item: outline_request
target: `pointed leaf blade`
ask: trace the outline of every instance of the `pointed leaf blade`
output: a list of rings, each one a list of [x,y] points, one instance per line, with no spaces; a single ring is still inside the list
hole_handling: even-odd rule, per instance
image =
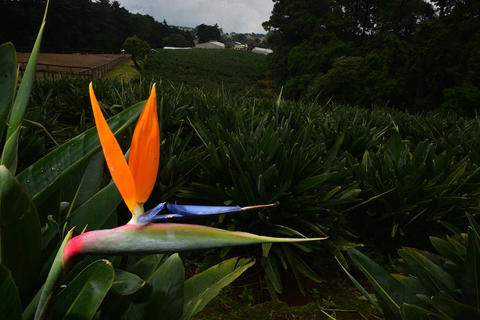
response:
[[[16,53],[15,48],[11,42],[0,45],[0,140],[3,136],[6,121],[11,108],[12,102],[14,96],[16,81]]]
[[[56,296],[54,304],[52,308],[53,318],[58,319],[92,319],[108,291],[113,284],[114,276],[114,271],[111,263],[107,260],[100,260],[93,263],[87,267],[74,279]]]
[[[17,288],[10,272],[4,265],[0,265],[0,302],[1,300],[0,309],[0,314],[4,319],[21,320],[22,318],[22,313],[21,304]]]
[[[249,259],[232,258],[214,266],[188,279],[185,283],[185,290],[183,314],[181,319],[184,320],[191,319],[195,314],[199,312],[216,296],[217,296],[221,289],[229,284],[241,275],[245,271],[252,266],[256,262]]]
[[[112,285],[112,291],[120,295],[129,295],[133,294],[142,288],[143,288],[146,282],[138,276],[132,273],[122,270],[117,269],[115,272],[115,279]]]
[[[29,294],[35,286],[38,275],[38,268],[40,267],[41,247],[42,240],[41,235],[41,228],[39,218],[35,206],[30,198],[22,187],[8,169],[4,166],[0,166],[0,241],[1,245],[0,256],[0,262],[12,270],[12,275],[18,287],[22,297]]]

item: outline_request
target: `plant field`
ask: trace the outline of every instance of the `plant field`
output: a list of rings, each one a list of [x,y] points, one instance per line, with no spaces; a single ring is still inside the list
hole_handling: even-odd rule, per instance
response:
[[[307,294],[305,280],[322,283],[323,271],[335,268],[334,254],[341,261],[347,261],[341,250],[364,244],[368,251],[384,257],[404,245],[426,249],[430,247],[428,235],[443,236],[450,230],[461,230],[466,224],[465,212],[479,214],[478,197],[480,193],[480,158],[479,151],[480,122],[476,119],[463,118],[453,113],[435,112],[418,115],[383,108],[371,110],[339,105],[323,105],[232,95],[224,91],[215,92],[157,81],[158,103],[162,141],[159,175],[147,208],[164,201],[192,204],[245,206],[262,203],[276,203],[276,207],[219,218],[198,218],[196,223],[275,236],[330,236],[327,242],[297,246],[273,245],[267,257],[263,256],[261,248],[235,249],[188,255],[187,261],[201,268],[219,261],[226,255],[254,256],[258,259],[267,287],[281,295],[284,291],[285,272],[294,277],[301,291]],[[31,108],[27,115],[28,120],[44,124],[56,141],[66,141],[92,125],[92,117],[88,107],[87,84],[84,80],[41,81],[32,93]],[[114,115],[148,94],[150,82],[140,78],[127,83],[108,80],[97,80],[94,85],[107,115]],[[55,146],[43,129],[29,121],[20,144],[20,158],[32,160]],[[121,222],[126,214],[125,207],[119,206],[119,218]],[[66,117],[73,108],[78,114]]]
[[[208,93],[200,89],[173,86],[159,81],[159,96],[162,136],[165,140],[161,158],[161,178],[151,204],[169,199],[185,202],[223,203],[245,205],[257,203],[279,203],[276,207],[258,215],[247,214],[222,221],[246,230],[264,230],[270,233],[292,233],[291,228],[303,233],[318,234],[322,232],[342,238],[346,229],[361,237],[355,241],[373,244],[381,239],[384,249],[401,245],[427,242],[425,231],[441,230],[440,219],[461,226],[464,222],[463,211],[477,212],[476,197],[480,191],[478,140],[480,126],[478,120],[462,118],[452,113],[433,112],[423,115],[415,115],[387,109],[369,110],[344,106],[311,104],[233,96],[224,92]],[[61,142],[92,125],[92,117],[87,106],[86,81],[41,82],[32,93],[32,108],[26,119],[41,123]],[[105,104],[105,113],[113,115],[148,93],[149,81],[135,80],[127,84],[104,80],[95,83],[99,96]],[[27,153],[35,149],[47,150],[55,145],[40,127],[28,123],[24,136],[44,142],[28,142],[20,151]],[[78,114],[65,112],[73,108]]]
[[[211,90],[224,90],[234,93],[239,93],[258,96],[265,95],[263,92],[264,86],[258,81],[265,77],[266,65],[266,57],[262,55],[252,53],[233,50],[219,50],[193,49],[191,50],[159,50],[151,56],[145,68],[145,74],[150,77],[171,82],[177,86],[181,84]]]
[[[268,57],[235,50],[150,50],[150,44],[134,35],[123,43],[132,59],[113,70],[130,56],[39,55],[49,1],[30,56],[18,56],[11,41],[0,45],[0,309],[0,318],[16,320],[74,319],[78,320],[141,319],[248,319],[429,320],[480,319],[480,117],[464,117],[446,108],[419,114],[383,107],[364,108],[341,104],[348,100],[322,100],[321,94],[292,101],[274,93],[271,75],[285,67],[293,74],[298,71],[290,63],[296,60],[299,66],[309,64],[326,67],[329,61],[317,55],[318,50],[303,42],[284,57],[272,54]],[[274,33],[267,42],[293,38],[281,21],[305,26],[315,22],[302,7],[295,16],[277,13],[288,2],[275,1],[272,19],[264,25]],[[86,1],[98,14],[113,9],[125,19],[128,12],[116,3]],[[328,33],[314,42],[327,41],[333,50],[319,52],[326,57],[346,49]],[[339,56],[342,63],[333,65],[349,74],[360,58]],[[155,43],[181,39],[161,38],[162,30],[176,32],[176,28],[155,22]],[[332,78],[345,92],[348,81],[340,72]],[[343,25],[337,14],[351,14],[344,7],[332,12],[336,27]],[[313,75],[297,74],[299,83],[310,87]],[[401,83],[382,81],[392,88]],[[315,8],[325,14],[323,2]],[[389,79],[378,72],[375,79]],[[187,40],[187,31],[177,35]],[[394,57],[387,47],[385,56]],[[266,70],[266,60],[274,66]]]

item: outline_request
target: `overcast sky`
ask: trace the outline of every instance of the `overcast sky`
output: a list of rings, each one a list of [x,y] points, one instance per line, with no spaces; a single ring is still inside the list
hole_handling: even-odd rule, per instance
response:
[[[222,28],[224,32],[254,33],[266,33],[261,24],[265,21],[269,19],[273,6],[273,0],[118,0],[120,4],[130,11],[136,13],[148,14],[154,17],[158,21],[166,20],[169,25],[194,27],[203,23],[211,25],[217,23]]]

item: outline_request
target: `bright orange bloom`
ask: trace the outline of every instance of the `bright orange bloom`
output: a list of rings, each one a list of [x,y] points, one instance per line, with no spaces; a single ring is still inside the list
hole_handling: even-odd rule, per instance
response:
[[[92,84],[90,82],[89,90],[92,107],[96,125],[105,158],[112,177],[121,195],[129,209],[134,216],[134,222],[143,212],[143,205],[147,200],[153,189],[155,183],[158,170],[160,149],[160,139],[157,110],[155,85],[153,85],[150,96],[140,116],[133,135],[129,156],[129,161],[128,165],[121,149],[106,121],[101,110],[93,90]]]

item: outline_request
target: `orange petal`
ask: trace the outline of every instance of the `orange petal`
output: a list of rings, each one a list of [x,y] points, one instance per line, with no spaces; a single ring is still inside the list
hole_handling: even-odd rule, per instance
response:
[[[92,85],[90,82],[89,90],[92,108],[98,133],[106,161],[108,167],[112,177],[123,199],[131,212],[135,209],[137,203],[136,198],[135,183],[122,151],[115,137],[109,127],[104,117],[94,93]]]
[[[139,119],[133,135],[129,157],[129,166],[133,176],[135,183],[138,203],[145,203],[152,192],[156,179],[159,165],[160,145],[160,137],[157,113],[157,104],[155,83],[152,88],[150,96]]]

